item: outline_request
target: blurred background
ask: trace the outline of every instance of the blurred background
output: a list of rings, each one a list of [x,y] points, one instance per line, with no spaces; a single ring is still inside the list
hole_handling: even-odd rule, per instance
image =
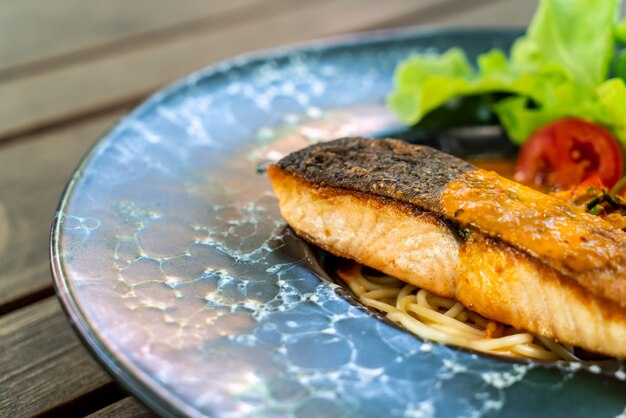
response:
[[[86,150],[118,119],[157,89],[196,69],[244,52],[333,35],[406,26],[488,26],[523,27],[528,24],[538,0],[237,0],[110,0],[104,1],[64,0],[1,0],[0,11],[0,417],[36,416],[152,416],[145,408],[115,384],[80,343],[55,298],[48,263],[48,237],[53,215],[63,188]]]

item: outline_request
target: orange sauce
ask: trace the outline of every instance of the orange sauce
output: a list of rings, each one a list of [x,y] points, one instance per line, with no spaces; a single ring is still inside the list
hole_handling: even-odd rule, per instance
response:
[[[480,169],[464,174],[462,178],[449,184],[441,197],[444,215],[458,222],[463,226],[473,226],[490,236],[499,238],[523,249],[532,255],[541,259],[563,273],[588,271],[596,269],[615,268],[614,263],[626,263],[626,244],[621,231],[616,231],[605,221],[554,197],[544,194],[502,177],[493,172]]]

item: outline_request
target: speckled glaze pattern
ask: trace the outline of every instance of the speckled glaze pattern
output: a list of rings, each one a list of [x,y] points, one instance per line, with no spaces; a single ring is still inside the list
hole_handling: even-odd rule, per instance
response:
[[[420,340],[362,308],[342,289],[326,280],[314,251],[286,229],[266,177],[255,172],[259,162],[273,160],[313,142],[349,135],[372,135],[397,125],[384,106],[396,62],[415,51],[442,51],[457,44],[472,57],[495,46],[507,48],[517,32],[456,30],[425,32],[401,31],[361,35],[238,58],[193,74],[152,97],[107,133],[89,154],[71,179],[58,211],[52,233],[52,266],[59,297],[73,324],[90,349],[119,381],[159,414],[226,417],[504,417],[535,416],[626,417],[626,384],[623,364],[583,367],[564,364],[548,367],[533,363],[514,363]]]

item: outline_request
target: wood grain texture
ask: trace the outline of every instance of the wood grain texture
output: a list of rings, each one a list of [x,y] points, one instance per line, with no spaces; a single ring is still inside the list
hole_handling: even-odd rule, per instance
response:
[[[59,406],[110,383],[111,379],[94,360],[75,335],[55,298],[49,298],[28,307],[0,317],[0,395],[0,416],[7,417],[32,416]]]
[[[0,148],[0,314],[16,307],[15,302],[46,289],[51,294],[51,279],[48,260],[49,233],[54,213],[65,185],[80,160],[90,146],[122,114],[118,113],[73,126],[51,134],[39,136],[23,143],[16,143]]]
[[[92,414],[88,415],[88,418],[151,418],[156,416],[147,409],[133,397],[127,397]]]
[[[4,106],[0,106],[0,139],[10,137],[43,126],[52,125],[77,114],[92,112],[97,108],[135,101],[167,83],[192,71],[217,61],[248,51],[340,33],[357,31],[400,16],[440,4],[442,0],[388,0],[382,7],[379,0],[344,0],[304,2],[296,8],[285,7],[284,4],[292,4],[294,0],[272,0],[255,18],[227,25],[213,25],[189,36],[177,37],[144,47],[139,50],[121,50],[119,54],[92,59],[69,67],[0,84],[0,97],[7,98]]]
[[[440,25],[470,26],[485,27],[526,27],[530,22],[540,0],[506,0],[488,3],[479,8],[469,9],[462,13],[456,14],[452,16],[443,16],[438,19],[436,23]]]
[[[136,41],[139,36],[143,38],[165,31],[174,32],[194,22],[202,21],[210,17],[225,18],[250,5],[263,3],[265,0],[231,0],[227,1],[209,0],[188,0],[177,2],[166,0],[111,0],[99,2],[88,2],[80,0],[56,0],[52,2],[43,2],[35,0],[8,0],[0,2],[0,80],[19,75],[23,72],[29,72],[41,67],[47,68],[54,63],[72,61],[73,57],[82,54],[92,54],[94,50],[100,51],[107,45],[120,47],[119,41],[126,40]]]

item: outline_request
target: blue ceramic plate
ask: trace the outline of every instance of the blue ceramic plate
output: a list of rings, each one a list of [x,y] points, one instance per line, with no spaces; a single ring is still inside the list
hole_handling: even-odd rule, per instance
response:
[[[360,307],[345,291],[327,280],[316,252],[289,232],[281,218],[265,175],[257,173],[257,165],[317,141],[352,135],[373,135],[398,129],[397,123],[384,105],[396,63],[415,51],[442,51],[452,46],[463,47],[471,58],[494,47],[507,48],[519,32],[450,30],[423,33],[411,31],[374,33],[312,43],[307,46],[242,57],[197,72],[152,97],[105,135],[85,159],[72,178],[58,210],[52,236],[52,263],[58,294],[73,324],[94,354],[121,383],[156,412],[167,415],[231,417],[396,416],[417,417],[546,416],[615,417],[625,413],[626,388],[623,364],[615,363],[607,368],[515,363],[420,340]]]

